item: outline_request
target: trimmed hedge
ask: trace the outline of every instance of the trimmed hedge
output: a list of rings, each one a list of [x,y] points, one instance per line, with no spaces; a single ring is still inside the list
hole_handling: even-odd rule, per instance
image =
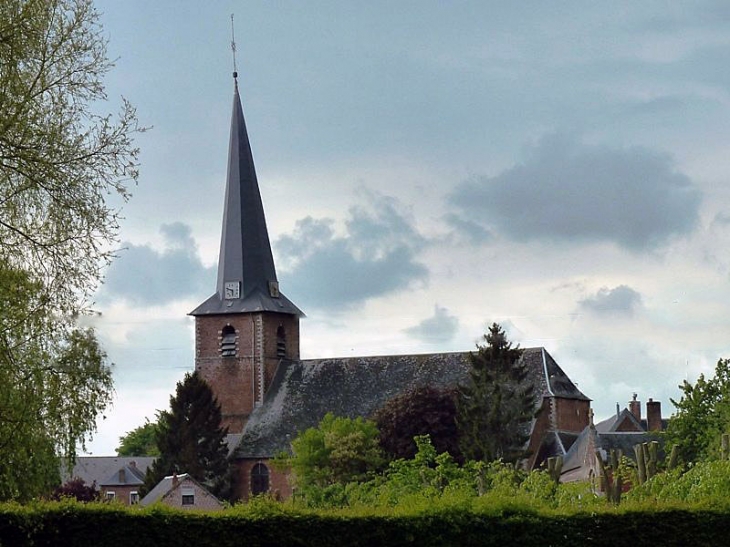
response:
[[[544,546],[628,545],[632,546],[725,545],[730,524],[730,513],[710,510],[609,511],[593,514],[556,515],[521,511],[484,514],[461,510],[446,510],[427,514],[355,516],[339,513],[298,512],[285,510],[256,515],[233,509],[217,513],[192,513],[159,508],[150,510],[128,509],[112,505],[62,502],[37,504],[29,506],[0,505],[0,547],[73,545],[79,547],[102,545],[106,547],[196,545],[261,547],[268,546],[418,546]]]

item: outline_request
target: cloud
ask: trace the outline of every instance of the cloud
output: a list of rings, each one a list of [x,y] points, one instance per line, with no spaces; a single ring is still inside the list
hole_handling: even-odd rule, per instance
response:
[[[148,245],[137,245],[126,243],[125,248],[111,265],[107,273],[104,284],[100,290],[98,299],[102,302],[118,299],[122,299],[137,305],[158,305],[192,296],[202,298],[215,289],[215,268],[207,268],[201,263],[196,243],[192,236],[190,227],[181,222],[161,225],[160,231],[164,239],[164,248],[161,252]]]
[[[275,243],[275,247],[285,266],[281,273],[283,291],[301,306],[330,309],[351,307],[362,303],[368,299],[378,297],[406,287],[416,281],[425,281],[428,276],[428,269],[416,260],[416,254],[427,242],[414,226],[411,219],[399,210],[400,204],[393,198],[368,193],[366,206],[352,207],[346,220],[344,236],[336,234],[334,221],[328,218],[318,219],[307,217],[298,221],[293,232],[280,237]]]
[[[599,314],[614,314],[632,316],[642,303],[642,299],[640,293],[625,285],[621,285],[612,289],[602,288],[593,296],[580,301],[579,305],[582,309]]]
[[[480,224],[471,220],[465,219],[454,213],[448,213],[443,217],[447,224],[452,227],[454,233],[463,237],[467,243],[474,245],[480,245],[492,239],[493,235],[490,231]]]
[[[690,234],[697,224],[701,193],[687,176],[675,170],[669,156],[643,148],[616,149],[603,146],[586,146],[567,138],[554,136],[544,139],[535,147],[526,161],[509,169],[494,177],[483,177],[463,182],[448,197],[463,220],[476,222],[487,228],[491,227],[516,240],[595,241],[609,241],[634,251],[657,248],[673,237]]]
[[[458,330],[458,318],[449,314],[448,309],[435,304],[433,316],[423,320],[417,325],[404,329],[405,333],[421,341],[428,343],[445,343],[453,340]]]
[[[712,228],[717,227],[724,228],[730,225],[730,214],[723,211],[716,214],[713,218],[710,225]]]

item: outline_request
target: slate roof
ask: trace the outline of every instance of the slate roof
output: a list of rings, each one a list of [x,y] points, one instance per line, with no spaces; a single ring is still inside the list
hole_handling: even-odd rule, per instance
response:
[[[628,409],[624,408],[623,410],[600,422],[595,424],[595,427],[598,432],[603,433],[615,432],[620,425],[627,420],[632,424],[637,431],[646,431],[646,426],[639,421]]]
[[[639,420],[626,407],[624,409],[608,418],[594,425],[598,432],[615,432],[619,426],[627,420],[639,431],[648,431],[648,423],[646,417]],[[661,418],[662,430],[666,430],[668,423],[668,419]]]
[[[565,456],[578,438],[580,433],[558,430],[550,430],[544,436],[539,447],[533,464],[537,467],[541,466],[549,457],[558,456]]]
[[[547,351],[543,348],[525,348],[522,359],[527,361],[533,373],[539,380],[543,396],[553,396],[561,398],[574,399],[590,401],[590,399],[584,395],[570,379]]]
[[[142,485],[144,482],[145,472],[142,471],[134,465],[123,465],[103,481],[98,484],[101,486],[123,486]]]
[[[127,472],[134,464],[138,473],[144,478],[147,468],[151,466],[155,459],[154,457],[148,457],[134,456],[130,457],[110,456],[101,457],[97,456],[82,456],[76,458],[75,464],[70,473],[66,469],[62,469],[62,482],[75,478],[81,478],[88,486],[94,483],[98,486],[105,485],[119,485],[118,478],[120,468],[125,470],[125,475],[129,476],[131,481],[136,472]],[[117,478],[113,479],[115,473]]]
[[[564,458],[563,468],[563,475],[571,478],[568,480],[580,480],[588,478],[588,473],[596,451],[600,451],[602,459],[607,463],[611,449],[620,449],[625,457],[635,461],[634,445],[657,440],[661,441],[661,437],[655,433],[642,431],[614,432],[599,432],[596,427],[587,426],[580,434]]]
[[[237,84],[236,82],[234,96],[229,148],[228,168],[221,241],[219,255],[217,286],[216,293],[191,312],[192,316],[268,311],[302,316],[302,312],[282,294],[272,296],[269,284],[277,279],[260,192]],[[238,282],[240,286],[240,298],[224,299],[225,282]]]
[[[269,458],[284,450],[289,450],[290,442],[303,430],[316,426],[327,412],[349,417],[369,417],[389,399],[411,388],[426,385],[449,387],[465,382],[470,368],[468,352],[431,354],[361,357],[296,361],[280,367],[275,376],[263,402],[250,416],[235,454],[239,458]],[[522,357],[528,363],[535,385],[539,386],[536,396],[536,407],[545,395],[587,400],[552,358],[544,348],[526,348]]]

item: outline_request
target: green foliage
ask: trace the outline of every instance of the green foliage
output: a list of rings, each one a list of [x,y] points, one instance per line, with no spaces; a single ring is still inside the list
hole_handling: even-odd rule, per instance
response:
[[[0,499],[27,499],[49,492],[58,482],[59,459],[66,457],[71,465],[77,449],[95,429],[96,418],[104,411],[112,396],[111,373],[93,331],[78,328],[76,318],[87,309],[89,296],[93,293],[111,256],[118,230],[119,203],[106,204],[109,194],[116,194],[127,200],[129,182],[136,180],[138,151],[131,141],[138,129],[134,109],[125,101],[117,119],[101,113],[101,104],[106,98],[102,79],[112,66],[106,54],[106,40],[90,0],[3,0],[0,4]]]
[[[145,418],[145,424],[134,429],[128,432],[123,436],[119,438],[120,444],[117,450],[117,456],[159,456],[160,453],[156,441],[159,429],[158,421],[152,422]]]
[[[680,470],[672,470],[656,475],[631,491],[627,495],[630,499],[666,503],[679,503],[710,507],[730,509],[730,502],[726,496],[730,489],[730,461],[708,461],[696,464],[683,474]]]
[[[460,432],[462,454],[470,460],[516,462],[525,456],[525,446],[529,436],[528,426],[535,413],[534,388],[528,377],[527,365],[519,361],[523,351],[517,347],[512,347],[500,325],[494,323],[484,337],[486,345],[477,345],[477,353],[470,353],[471,370],[468,384],[461,388],[457,408],[457,422]]]
[[[73,460],[78,445],[83,447],[87,435],[94,430],[97,416],[105,409],[113,394],[111,370],[92,330],[71,328],[59,323],[45,306],[47,299],[40,282],[22,270],[14,269],[0,262],[0,499],[26,500],[49,492],[60,482],[59,465],[61,457]]]
[[[329,412],[321,421],[317,428],[310,428],[300,434],[292,443],[292,456],[280,458],[280,463],[289,467],[293,470],[297,495],[304,499],[311,499],[313,504],[315,499],[336,499],[346,483],[365,480],[370,474],[382,468],[385,461],[378,442],[378,430],[374,423],[359,417],[355,419],[334,416]]]
[[[174,473],[187,473],[209,489],[215,495],[221,499],[229,499],[231,495],[230,472],[227,457],[228,450],[225,440],[228,430],[221,427],[221,410],[208,384],[196,373],[186,375],[182,382],[178,382],[175,395],[170,397],[170,410],[159,412],[156,440],[159,456],[148,470],[145,480],[144,491],[148,492],[163,478]]]
[[[715,375],[707,380],[702,374],[694,384],[685,380],[679,387],[683,394],[679,401],[671,400],[677,410],[669,421],[666,433],[668,445],[677,444],[679,457],[685,464],[719,458],[720,454],[720,438],[722,433],[730,433],[730,359],[719,359],[715,369]]]
[[[429,435],[432,443],[438,452],[448,452],[459,461],[462,461],[456,424],[456,392],[451,389],[440,389],[430,386],[421,386],[405,392],[389,400],[373,417],[380,433],[380,443],[384,450],[393,458],[412,458],[418,450],[413,438],[420,435]]]
[[[497,461],[489,463],[470,461],[461,466],[447,453],[438,454],[427,436],[420,436],[415,439],[418,449],[413,458],[393,460],[382,473],[360,482],[334,483],[319,487],[309,486],[306,497],[298,497],[293,503],[299,507],[350,507],[362,510],[383,509],[411,512],[418,510],[431,511],[444,507],[477,508],[517,504],[523,507],[557,507],[562,499],[565,503],[572,503],[583,495],[582,506],[590,506],[595,497],[586,490],[566,489],[559,485],[546,472],[536,471],[528,474],[513,465]]]
[[[67,499],[60,502],[36,502],[23,506],[16,504],[0,504],[0,544],[17,546],[36,545],[112,546],[127,544],[133,536],[135,546],[177,545],[183,537],[186,543],[206,545],[214,541],[217,546],[310,545],[320,547],[330,545],[370,546],[375,545],[473,546],[531,545],[725,545],[730,514],[721,482],[708,496],[720,502],[710,509],[707,503],[633,501],[627,498],[621,507],[610,506],[590,493],[586,484],[557,485],[543,472],[526,474],[517,484],[507,465],[494,465],[495,489],[482,496],[466,497],[463,490],[444,489],[440,496],[406,497],[396,506],[365,507],[357,506],[335,509],[305,509],[293,503],[278,503],[263,497],[213,513],[192,512],[161,506],[143,508],[104,503],[83,504]],[[713,462],[691,482],[713,481],[729,474],[727,467],[710,470],[718,462]]]
[[[117,119],[101,113],[102,102],[107,100],[102,79],[114,64],[107,58],[107,42],[91,0],[2,0],[0,9],[0,262],[31,272],[38,272],[42,290],[52,310],[65,314],[77,313],[100,279],[103,267],[111,258],[118,231],[119,203],[106,204],[109,194],[116,194],[125,200],[130,196],[126,185],[138,178],[137,161],[139,152],[132,139],[139,130],[134,108],[124,100]]]
[[[372,503],[377,505],[394,506],[415,496],[425,499],[432,499],[441,496],[447,488],[454,489],[464,488],[473,489],[470,470],[459,466],[447,452],[439,454],[431,443],[429,436],[419,436],[414,439],[418,450],[412,459],[399,459],[390,463],[387,469],[381,477],[373,483],[371,490],[373,496]]]

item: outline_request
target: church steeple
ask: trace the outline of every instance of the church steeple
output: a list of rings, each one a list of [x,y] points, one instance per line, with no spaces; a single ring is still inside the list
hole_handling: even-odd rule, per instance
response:
[[[231,124],[227,180],[222,231],[220,247],[216,293],[190,313],[194,316],[267,311],[302,316],[302,312],[279,291],[277,278],[262,203],[236,79]]]
[[[195,369],[210,386],[221,408],[223,423],[231,433],[241,433],[251,413],[263,401],[279,369],[300,358],[299,322],[302,312],[280,292],[249,140],[239,93],[234,55],[234,91],[225,197],[216,292],[189,314],[195,316]],[[231,45],[235,55],[235,40]]]

